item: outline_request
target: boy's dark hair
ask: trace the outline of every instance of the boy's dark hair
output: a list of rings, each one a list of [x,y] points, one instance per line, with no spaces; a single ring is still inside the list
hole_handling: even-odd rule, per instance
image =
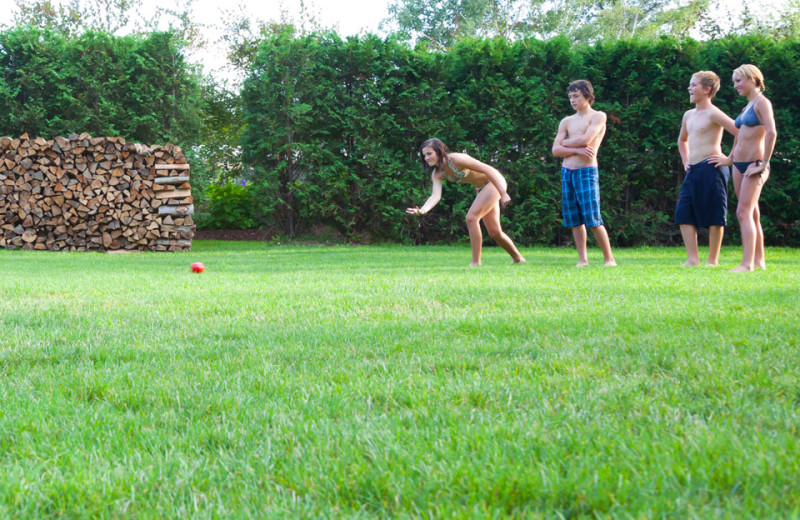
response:
[[[581,93],[588,101],[590,105],[595,101],[593,86],[588,80],[577,80],[570,83],[567,89],[567,93],[577,91]]]
[[[438,169],[440,172],[444,164],[445,159],[449,153],[449,150],[445,143],[438,139],[435,138],[429,139],[422,143],[420,147],[420,154],[423,149],[429,147],[433,149],[437,156],[437,161]],[[422,164],[425,169],[429,168],[423,156],[421,156],[421,160]]]

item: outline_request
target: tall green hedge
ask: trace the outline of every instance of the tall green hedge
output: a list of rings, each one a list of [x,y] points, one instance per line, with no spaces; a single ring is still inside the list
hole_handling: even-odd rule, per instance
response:
[[[671,220],[682,175],[676,141],[683,112],[690,108],[686,87],[693,72],[704,69],[717,70],[724,84],[716,103],[733,117],[744,104],[731,87],[730,72],[741,63],[756,63],[764,72],[776,113],[779,135],[771,177],[762,197],[763,224],[770,244],[800,245],[800,171],[797,118],[800,42],[791,39],[778,42],[761,37],[739,37],[707,42],[689,40],[627,41],[578,47],[563,39],[507,42],[503,39],[464,41],[450,53],[435,53],[371,36],[343,40],[335,34],[299,36],[284,32],[264,40],[242,92],[247,128],[242,139],[243,159],[253,167],[264,220],[279,225],[284,233],[294,235],[321,223],[329,225],[350,236],[419,242],[465,240],[464,217],[474,196],[469,187],[448,185],[439,207],[421,219],[403,213],[408,206],[422,203],[429,194],[430,181],[418,162],[418,144],[430,137],[440,137],[455,151],[463,150],[498,167],[509,180],[512,203],[503,213],[505,227],[518,243],[560,244],[568,240],[569,234],[561,227],[559,162],[549,153],[559,120],[572,112],[564,91],[571,79],[587,78],[596,86],[597,108],[609,114],[608,133],[600,153],[602,207],[607,226],[615,245],[678,243],[680,234]],[[736,234],[735,215],[731,212],[729,237]]]
[[[87,32],[75,38],[66,38],[59,33],[30,27],[19,27],[0,32],[0,135],[19,135],[26,132],[33,136],[49,137],[86,132],[96,135],[116,136],[151,144],[170,142],[183,145],[196,144],[199,136],[201,95],[197,77],[184,59],[182,43],[171,32],[157,32],[139,36],[118,37],[100,32]]]

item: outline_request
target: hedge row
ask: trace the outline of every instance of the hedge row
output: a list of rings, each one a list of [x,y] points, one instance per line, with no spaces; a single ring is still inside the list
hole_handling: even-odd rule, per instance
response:
[[[509,180],[512,203],[504,212],[504,222],[510,235],[521,244],[561,244],[570,238],[561,226],[559,164],[549,153],[559,120],[572,112],[564,92],[569,81],[583,77],[594,82],[597,98],[595,107],[608,113],[608,131],[600,155],[603,214],[613,242],[618,245],[679,243],[679,233],[671,218],[683,175],[676,143],[682,115],[690,106],[686,89],[692,72],[705,69],[718,71],[724,83],[716,104],[733,117],[745,104],[731,88],[730,72],[741,63],[755,63],[764,71],[777,119],[779,137],[770,180],[762,197],[762,219],[769,244],[800,245],[800,165],[796,152],[800,149],[799,92],[800,41],[747,36],[704,42],[689,40],[628,41],[575,47],[566,39],[509,42],[501,39],[464,41],[451,52],[442,55],[371,36],[342,40],[335,34],[303,36],[279,34],[264,40],[242,93],[247,127],[242,143],[244,160],[252,166],[263,219],[290,235],[301,233],[314,225],[327,224],[348,235],[417,242],[465,240],[464,217],[474,196],[468,187],[447,186],[441,205],[425,218],[410,218],[403,212],[408,205],[421,204],[429,194],[430,181],[418,162],[418,145],[428,137],[441,137],[454,150],[467,152],[498,167]],[[729,237],[737,235],[735,217],[731,212]]]
[[[18,27],[0,32],[0,135],[20,135],[24,133],[47,137],[87,132],[96,135],[118,136],[133,141],[152,143],[175,143],[184,146],[197,144],[201,122],[200,118],[202,99],[197,77],[183,58],[183,44],[172,32],[155,32],[147,35],[118,37],[101,32],[87,32],[75,38],[65,38],[61,33],[29,27]]]

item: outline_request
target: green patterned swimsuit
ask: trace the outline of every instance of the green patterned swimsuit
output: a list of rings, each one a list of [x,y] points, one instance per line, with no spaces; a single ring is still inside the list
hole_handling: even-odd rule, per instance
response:
[[[451,161],[448,156],[447,161],[448,167],[452,170],[453,174],[452,176],[448,174],[442,168],[443,177],[453,182],[461,183],[463,179],[467,176],[467,172],[465,172],[457,168]]]
[[[457,168],[451,161],[448,156],[447,161],[448,167],[452,170],[453,174],[452,176],[448,174],[442,169],[442,174],[443,178],[447,179],[453,182],[460,183],[465,179],[468,173]],[[476,187],[476,192],[480,192],[485,186],[489,184],[488,178],[486,182],[482,187]]]

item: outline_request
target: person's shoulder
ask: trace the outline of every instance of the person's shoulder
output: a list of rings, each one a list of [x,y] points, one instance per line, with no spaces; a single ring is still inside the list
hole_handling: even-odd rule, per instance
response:
[[[463,162],[461,161],[472,159],[470,158],[472,157],[465,153],[459,152],[450,152],[449,154],[448,152],[448,157],[453,161],[458,163],[459,162]]]
[[[607,114],[603,111],[591,109],[593,110],[592,119],[596,121],[602,122],[606,122],[607,118]]]
[[[767,97],[762,94],[763,95],[759,96],[755,103],[756,108],[760,108],[761,106],[766,107],[772,107],[772,103],[771,102]]]

